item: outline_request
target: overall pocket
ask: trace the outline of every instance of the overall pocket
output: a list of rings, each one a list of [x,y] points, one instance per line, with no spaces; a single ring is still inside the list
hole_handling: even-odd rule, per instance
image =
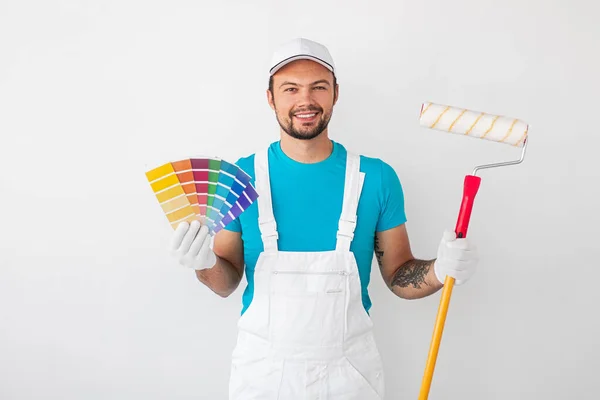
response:
[[[312,348],[325,347],[342,344],[344,331],[344,319],[346,303],[346,291],[348,274],[344,271],[305,271],[275,270],[271,272],[270,293],[270,339],[276,343],[285,343],[287,347]]]
[[[251,349],[248,349],[248,354],[243,357],[232,359],[231,372],[229,384],[229,400],[241,400],[256,399],[269,400],[277,398],[280,388],[282,373],[283,361],[277,361],[268,357],[263,357],[252,354]]]
[[[367,360],[354,360],[346,357],[342,359],[341,369],[342,381],[347,385],[342,390],[347,391],[346,395],[353,399],[370,400],[380,400],[384,398],[384,382],[383,371],[380,365],[375,362],[364,362]],[[336,389],[334,385],[333,389],[334,393]]]

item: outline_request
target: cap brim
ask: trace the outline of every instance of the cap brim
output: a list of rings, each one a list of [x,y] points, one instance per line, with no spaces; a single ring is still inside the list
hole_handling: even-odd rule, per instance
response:
[[[294,61],[305,59],[313,61],[318,63],[322,65],[329,70],[334,73],[334,69],[332,65],[321,59],[310,55],[298,55],[291,57],[281,61],[270,69],[270,75],[274,74],[286,65]]]

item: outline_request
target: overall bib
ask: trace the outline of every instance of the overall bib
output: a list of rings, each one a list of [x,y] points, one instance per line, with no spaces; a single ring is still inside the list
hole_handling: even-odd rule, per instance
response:
[[[233,352],[229,390],[229,400],[381,400],[384,395],[384,379],[382,362],[372,333],[372,323],[362,304],[361,287],[356,260],[350,249],[356,223],[358,202],[361,190],[360,157],[349,152],[347,156],[342,212],[339,221],[335,250],[315,252],[284,252],[278,250],[277,225],[273,215],[267,151],[255,154],[256,187],[258,194],[259,226],[264,248],[258,259],[254,274],[254,294],[251,304],[239,320],[237,344]]]

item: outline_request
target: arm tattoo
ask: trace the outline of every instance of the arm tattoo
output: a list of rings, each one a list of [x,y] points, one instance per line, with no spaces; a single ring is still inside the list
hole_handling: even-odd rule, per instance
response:
[[[384,251],[379,248],[379,240],[377,236],[375,236],[375,252],[377,260],[378,263],[380,268],[382,268],[382,258],[384,254]]]
[[[431,266],[431,261],[414,259],[407,262],[400,267],[395,274],[392,280],[392,286],[407,287],[411,286],[417,289],[421,288],[423,284],[428,285],[425,278],[429,271]]]

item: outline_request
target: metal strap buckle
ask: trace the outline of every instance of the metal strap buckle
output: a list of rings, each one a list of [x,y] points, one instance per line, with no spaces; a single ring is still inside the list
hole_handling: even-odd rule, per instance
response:
[[[259,227],[261,234],[262,239],[273,237],[278,238],[277,225],[275,219],[270,219],[272,220],[261,222],[259,222]]]
[[[341,219],[340,220],[338,226],[338,231],[337,236],[344,236],[353,239],[354,235],[354,231],[356,226],[356,216],[354,216],[353,220]]]

